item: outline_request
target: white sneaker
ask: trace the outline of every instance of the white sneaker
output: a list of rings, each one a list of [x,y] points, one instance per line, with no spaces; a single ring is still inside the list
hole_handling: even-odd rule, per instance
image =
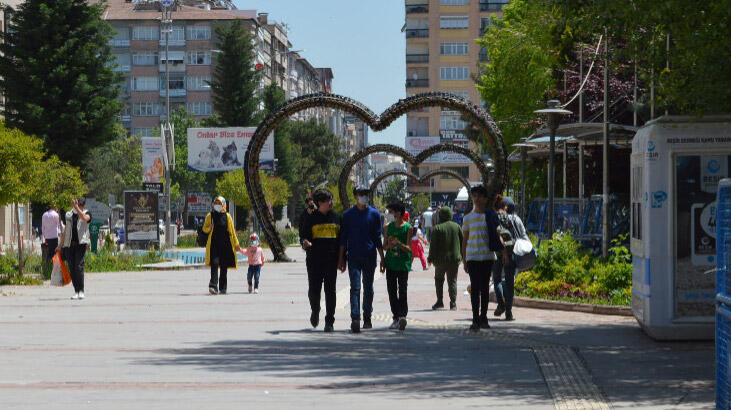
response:
[[[257,287],[255,290],[254,288],[254,293],[257,294],[259,293],[259,289]]]
[[[78,299],[84,299],[85,297],[85,295],[83,291],[82,291],[78,293]]]
[[[73,300],[78,300],[79,298],[79,294],[78,292],[74,294],[71,298]]]
[[[399,328],[399,320],[394,320],[390,326],[389,325],[389,329],[390,329],[394,330]]]

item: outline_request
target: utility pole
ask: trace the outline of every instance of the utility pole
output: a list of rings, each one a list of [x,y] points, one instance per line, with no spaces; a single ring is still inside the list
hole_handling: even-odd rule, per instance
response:
[[[604,96],[603,100],[604,104],[603,117],[603,154],[602,158],[603,170],[603,179],[602,183],[603,187],[602,198],[602,256],[606,258],[608,254],[610,236],[609,227],[609,168],[609,118],[608,114],[609,108],[609,102],[608,83],[609,79],[608,72],[608,31],[605,27],[605,37],[604,52],[605,56],[604,67]]]
[[[172,145],[169,141],[173,139],[172,128],[170,122],[170,100],[169,77],[169,36],[172,31],[172,10],[173,0],[161,0],[162,11],[161,24],[161,30],[165,35],[165,86],[166,108],[166,118],[165,123],[162,128],[164,133],[161,136],[163,139],[165,150],[168,151],[164,191],[164,195],[167,199],[165,213],[165,236],[167,247],[172,248],[174,244],[172,236],[171,223],[171,202],[170,197],[171,175],[171,169],[174,168],[174,150],[170,152]]]

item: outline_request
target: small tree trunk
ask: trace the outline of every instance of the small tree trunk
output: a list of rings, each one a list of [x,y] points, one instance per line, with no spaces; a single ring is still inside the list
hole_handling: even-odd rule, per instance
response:
[[[18,243],[18,276],[22,278],[23,272],[23,255],[21,234],[19,212],[19,207],[17,201],[14,205],[15,211],[15,216],[17,233]]]

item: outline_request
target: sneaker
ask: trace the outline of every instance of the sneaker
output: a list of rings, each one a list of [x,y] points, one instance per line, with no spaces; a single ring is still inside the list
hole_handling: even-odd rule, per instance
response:
[[[363,323],[363,329],[371,329],[372,327],[372,323],[370,318],[364,318]]]
[[[209,293],[213,295],[216,295],[218,292],[216,288],[214,287],[209,287]]]
[[[401,331],[405,330],[407,323],[407,319],[404,317],[403,317],[399,319],[398,324],[398,329]]]
[[[513,316],[511,311],[507,311],[505,315],[505,320],[508,321],[513,321],[516,319]]]
[[[248,286],[248,293],[252,293],[253,287],[251,284],[249,285]]]
[[[84,299],[85,297],[85,295],[83,291],[80,291],[78,294],[78,299]]]
[[[319,312],[313,312],[311,313],[310,322],[313,328],[317,328],[317,327],[319,323]]]
[[[326,324],[324,328],[324,332],[329,333],[333,332],[334,330],[334,328],[332,324]]]
[[[352,333],[360,333],[360,320],[358,319],[353,319],[351,323],[351,329]]]
[[[500,306],[494,311],[494,316],[497,317],[501,316],[506,310],[504,307]]]
[[[77,292],[70,298],[73,300],[78,300],[79,298],[79,293]]]
[[[220,291],[219,289],[219,294],[224,295],[227,293],[226,289],[221,289]]]
[[[394,330],[399,328],[399,320],[395,319],[394,319],[392,323],[388,328]]]
[[[435,310],[439,309],[444,308],[444,305],[442,301],[438,301],[432,306],[432,310]]]
[[[257,287],[255,290],[254,288],[254,293],[257,294],[259,294],[259,290]]]
[[[450,310],[455,311],[457,310],[457,307],[456,302],[450,302]]]
[[[480,328],[479,322],[475,321],[474,320],[469,328],[470,331],[475,332],[479,332]]]
[[[480,328],[485,329],[489,329],[490,327],[490,326],[486,317],[481,317],[479,321],[479,324]]]

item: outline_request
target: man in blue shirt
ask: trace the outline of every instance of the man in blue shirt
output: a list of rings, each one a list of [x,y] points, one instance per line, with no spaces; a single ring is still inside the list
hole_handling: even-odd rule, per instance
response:
[[[382,233],[381,217],[379,211],[368,205],[370,191],[368,187],[358,186],[353,191],[357,204],[343,213],[340,235],[340,252],[338,266],[341,272],[345,272],[346,264],[345,250],[347,249],[347,264],[350,280],[351,330],[355,333],[360,333],[360,301],[361,279],[363,287],[363,329],[372,329],[371,316],[374,291],[373,284],[375,271],[377,263],[376,253],[380,254],[381,266],[381,272],[385,271],[383,246],[381,237]]]

